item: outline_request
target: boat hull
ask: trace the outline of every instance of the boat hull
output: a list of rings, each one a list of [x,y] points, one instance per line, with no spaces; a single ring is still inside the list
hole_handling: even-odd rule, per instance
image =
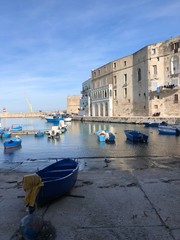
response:
[[[64,159],[62,160],[57,162],[42,170],[37,172],[37,173],[41,178],[44,184],[44,185],[40,190],[37,196],[36,201],[37,205],[42,205],[48,202],[56,199],[62,196],[71,190],[75,184],[77,180],[78,174],[78,162],[72,159]]]
[[[59,116],[53,115],[51,116],[46,116],[45,118],[47,122],[52,123],[59,123],[62,119],[63,121],[63,118]]]
[[[96,132],[97,138],[99,142],[114,143],[115,141],[115,135],[112,133],[108,131],[104,130],[100,130]]]
[[[12,132],[15,132],[22,131],[22,127],[20,126],[16,126],[18,127],[13,127],[9,130]]]
[[[179,136],[180,134],[180,127],[174,126],[159,126],[158,128],[159,134],[166,135],[174,135]]]
[[[148,141],[148,135],[145,134],[139,131],[133,130],[126,130],[124,131],[127,138],[127,140],[129,140],[133,142],[140,142],[144,143]]]
[[[43,132],[39,131],[41,132],[36,132],[34,136],[37,137],[43,137],[44,136],[44,132]]]
[[[0,137],[3,138],[10,138],[11,137],[11,133],[9,132],[0,132]]]
[[[14,139],[7,141],[4,142],[4,148],[7,149],[16,148],[21,146],[21,141],[22,143],[21,139],[15,139],[13,140]]]
[[[155,127],[156,128],[160,126],[167,126],[167,123],[163,121],[164,122],[144,122],[145,127]]]

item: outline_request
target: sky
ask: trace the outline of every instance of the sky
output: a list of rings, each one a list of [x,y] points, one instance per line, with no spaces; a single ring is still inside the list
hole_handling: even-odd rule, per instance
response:
[[[0,113],[5,106],[7,112],[30,112],[30,108],[28,102],[32,105],[34,111],[64,111],[67,107],[67,96],[80,95],[82,88],[82,83],[91,77],[91,71],[104,65],[116,59],[130,55],[142,48],[148,45],[167,40],[173,37],[180,36],[180,0],[174,0],[84,0],[7,0],[0,0]]]

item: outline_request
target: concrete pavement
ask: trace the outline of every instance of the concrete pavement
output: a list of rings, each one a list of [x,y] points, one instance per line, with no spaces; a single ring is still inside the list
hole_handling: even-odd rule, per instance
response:
[[[43,217],[44,221],[50,221],[56,232],[56,239],[61,240],[122,240],[136,240],[160,240],[180,240],[180,155],[172,158],[166,157],[149,157],[140,159],[126,158],[111,159],[107,166],[103,159],[89,159],[83,161],[84,167],[80,170],[77,183],[69,195],[55,201],[49,205],[38,209],[37,213]],[[11,172],[1,170],[0,177],[1,184],[0,191],[0,220],[1,224],[0,231],[0,239],[11,240],[20,240],[21,238],[15,235],[20,224],[20,220],[27,214],[23,200],[24,192],[20,183],[24,174],[26,174],[17,170]]]

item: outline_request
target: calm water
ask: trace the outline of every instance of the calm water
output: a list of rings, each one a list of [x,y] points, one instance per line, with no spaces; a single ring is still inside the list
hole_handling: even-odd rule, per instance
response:
[[[127,157],[134,156],[132,157],[149,156],[171,156],[180,155],[180,137],[159,135],[157,128],[146,128],[142,125],[109,123],[96,123],[73,121],[68,124],[68,131],[62,135],[61,135],[59,140],[49,140],[46,135],[41,138],[35,138],[34,135],[22,135],[22,146],[20,149],[8,150],[5,151],[3,145],[3,139],[0,144],[0,167],[17,162],[24,162],[30,159],[44,159],[58,157],[56,158],[67,157],[106,157],[104,156],[113,157]],[[47,122],[38,118],[19,118],[15,119],[1,119],[2,127],[9,127],[13,124],[18,124],[22,125],[24,130],[32,129],[41,130],[50,129],[53,124]],[[149,135],[149,140],[147,144],[134,144],[127,142],[124,132],[125,129],[133,129],[140,130]],[[99,143],[96,138],[95,132],[101,129],[106,129],[112,131],[116,136],[116,143],[114,144]]]

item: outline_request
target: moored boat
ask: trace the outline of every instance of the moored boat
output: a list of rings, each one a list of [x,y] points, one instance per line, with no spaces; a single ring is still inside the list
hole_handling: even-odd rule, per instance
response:
[[[33,135],[36,137],[43,137],[44,136],[44,132],[39,130],[40,131],[38,131]]]
[[[22,126],[18,125],[16,126],[12,125],[12,127],[10,129],[11,132],[22,131]]]
[[[11,132],[9,131],[4,131],[0,132],[0,137],[3,138],[10,138],[11,136]]]
[[[74,186],[77,180],[79,165],[77,160],[72,159],[68,158],[69,159],[63,159],[52,164],[37,172],[35,176],[30,175],[26,176],[24,176],[23,181],[23,187],[26,191],[30,183],[31,180],[32,182],[32,192],[35,187],[39,186],[39,190],[36,196],[31,196],[35,199],[30,198],[28,192],[27,193],[25,197],[25,201],[26,205],[33,207],[36,201],[37,205],[41,205],[45,204],[62,196],[70,191]],[[39,177],[37,184],[33,186],[34,178],[38,179],[36,178]]]
[[[97,138],[99,142],[114,143],[115,141],[115,135],[112,133],[106,130],[100,130],[96,132]]]
[[[52,126],[51,130],[47,132],[48,138],[51,139],[59,138],[62,133],[61,130],[60,126]]]
[[[46,116],[45,115],[45,120],[46,118],[47,122],[52,123],[58,123],[62,120],[64,119],[58,114],[51,114]]]
[[[169,125],[164,121],[160,122],[144,122],[144,126],[147,127],[154,127],[165,126]]]
[[[22,146],[21,145],[22,140],[18,137],[14,138],[16,139],[11,139],[7,141],[4,142],[4,148],[7,149],[14,148]]]
[[[145,134],[139,131],[135,130],[124,130],[125,134],[127,138],[127,140],[129,140],[133,142],[143,142],[141,143],[146,142],[148,141],[148,135]]]
[[[71,122],[72,120],[72,118],[70,114],[63,114],[62,117],[64,120],[64,122]]]
[[[180,134],[180,125],[168,125],[166,126],[159,126],[158,128],[159,134],[168,135],[174,135],[179,136]]]

